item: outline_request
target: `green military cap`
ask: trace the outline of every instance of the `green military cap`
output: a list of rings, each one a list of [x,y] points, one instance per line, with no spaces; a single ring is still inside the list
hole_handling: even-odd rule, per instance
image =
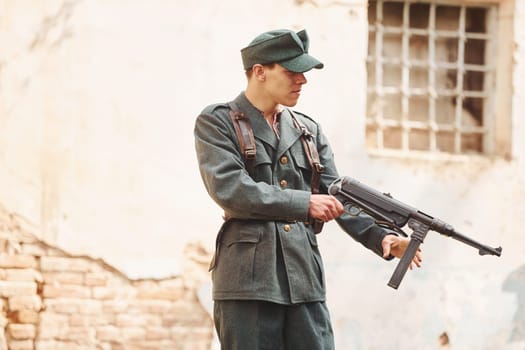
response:
[[[309,39],[305,29],[296,33],[293,31],[285,29],[280,29],[263,33],[259,35],[246,47],[241,50],[242,59],[245,70],[249,70],[256,64],[266,64],[277,63],[292,72],[305,72],[315,68],[323,68],[323,63],[312,56],[308,54]]]

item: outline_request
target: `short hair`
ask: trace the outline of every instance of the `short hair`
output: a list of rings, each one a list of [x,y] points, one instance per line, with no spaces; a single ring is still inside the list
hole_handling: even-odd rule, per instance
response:
[[[251,68],[246,70],[245,69],[245,74],[248,79],[250,79],[253,73],[253,69]],[[273,69],[277,63],[268,63],[270,64],[265,64],[262,66],[267,67],[270,69]]]

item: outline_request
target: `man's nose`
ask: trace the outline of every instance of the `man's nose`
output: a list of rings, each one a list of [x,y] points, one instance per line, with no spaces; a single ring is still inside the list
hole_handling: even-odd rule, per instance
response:
[[[296,78],[296,82],[299,84],[306,84],[307,82],[307,80],[304,74],[305,73],[297,73]]]

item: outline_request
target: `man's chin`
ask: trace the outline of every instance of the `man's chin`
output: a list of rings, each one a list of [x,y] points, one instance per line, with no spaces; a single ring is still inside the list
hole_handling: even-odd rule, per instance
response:
[[[291,107],[295,106],[298,102],[298,100],[293,100],[295,101],[288,101],[280,103],[282,105],[286,107]]]

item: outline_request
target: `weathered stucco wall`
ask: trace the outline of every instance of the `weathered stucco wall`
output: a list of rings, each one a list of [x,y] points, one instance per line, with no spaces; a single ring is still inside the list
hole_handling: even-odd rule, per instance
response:
[[[187,246],[186,262],[184,272],[179,276],[157,280],[153,279],[131,280],[113,267],[100,260],[84,256],[75,256],[37,239],[32,225],[21,218],[8,212],[0,205],[0,350],[51,350],[126,349],[145,350],[149,349],[202,350],[210,349],[213,337],[212,322],[209,315],[199,302],[198,287],[206,277],[207,252],[197,245]]]
[[[515,34],[512,160],[469,158],[454,161],[380,158],[367,155],[365,144],[366,72],[367,30],[366,1],[199,1],[66,1],[0,0],[0,200],[9,210],[36,224],[39,237],[73,254],[84,254],[107,261],[132,278],[160,278],[183,273],[184,249],[190,241],[200,241],[211,250],[222,213],[207,196],[200,181],[193,149],[193,120],[205,104],[232,99],[245,87],[239,50],[259,32],[273,28],[307,29],[311,37],[311,51],[325,63],[324,70],[311,72],[298,108],[321,121],[336,153],[341,174],[350,175],[446,221],[478,241],[504,248],[502,258],[479,257],[474,249],[430,232],[424,245],[425,268],[408,273],[397,292],[386,286],[395,263],[386,263],[360,248],[330,223],[319,239],[326,263],[329,299],[339,349],[379,349],[384,348],[437,349],[439,335],[446,331],[453,349],[520,349],[525,343],[523,312],[525,285],[522,272],[524,263],[520,223],[525,214],[524,120],[520,117],[525,107],[524,64],[525,28],[519,19],[525,17],[525,3],[515,2]]]

